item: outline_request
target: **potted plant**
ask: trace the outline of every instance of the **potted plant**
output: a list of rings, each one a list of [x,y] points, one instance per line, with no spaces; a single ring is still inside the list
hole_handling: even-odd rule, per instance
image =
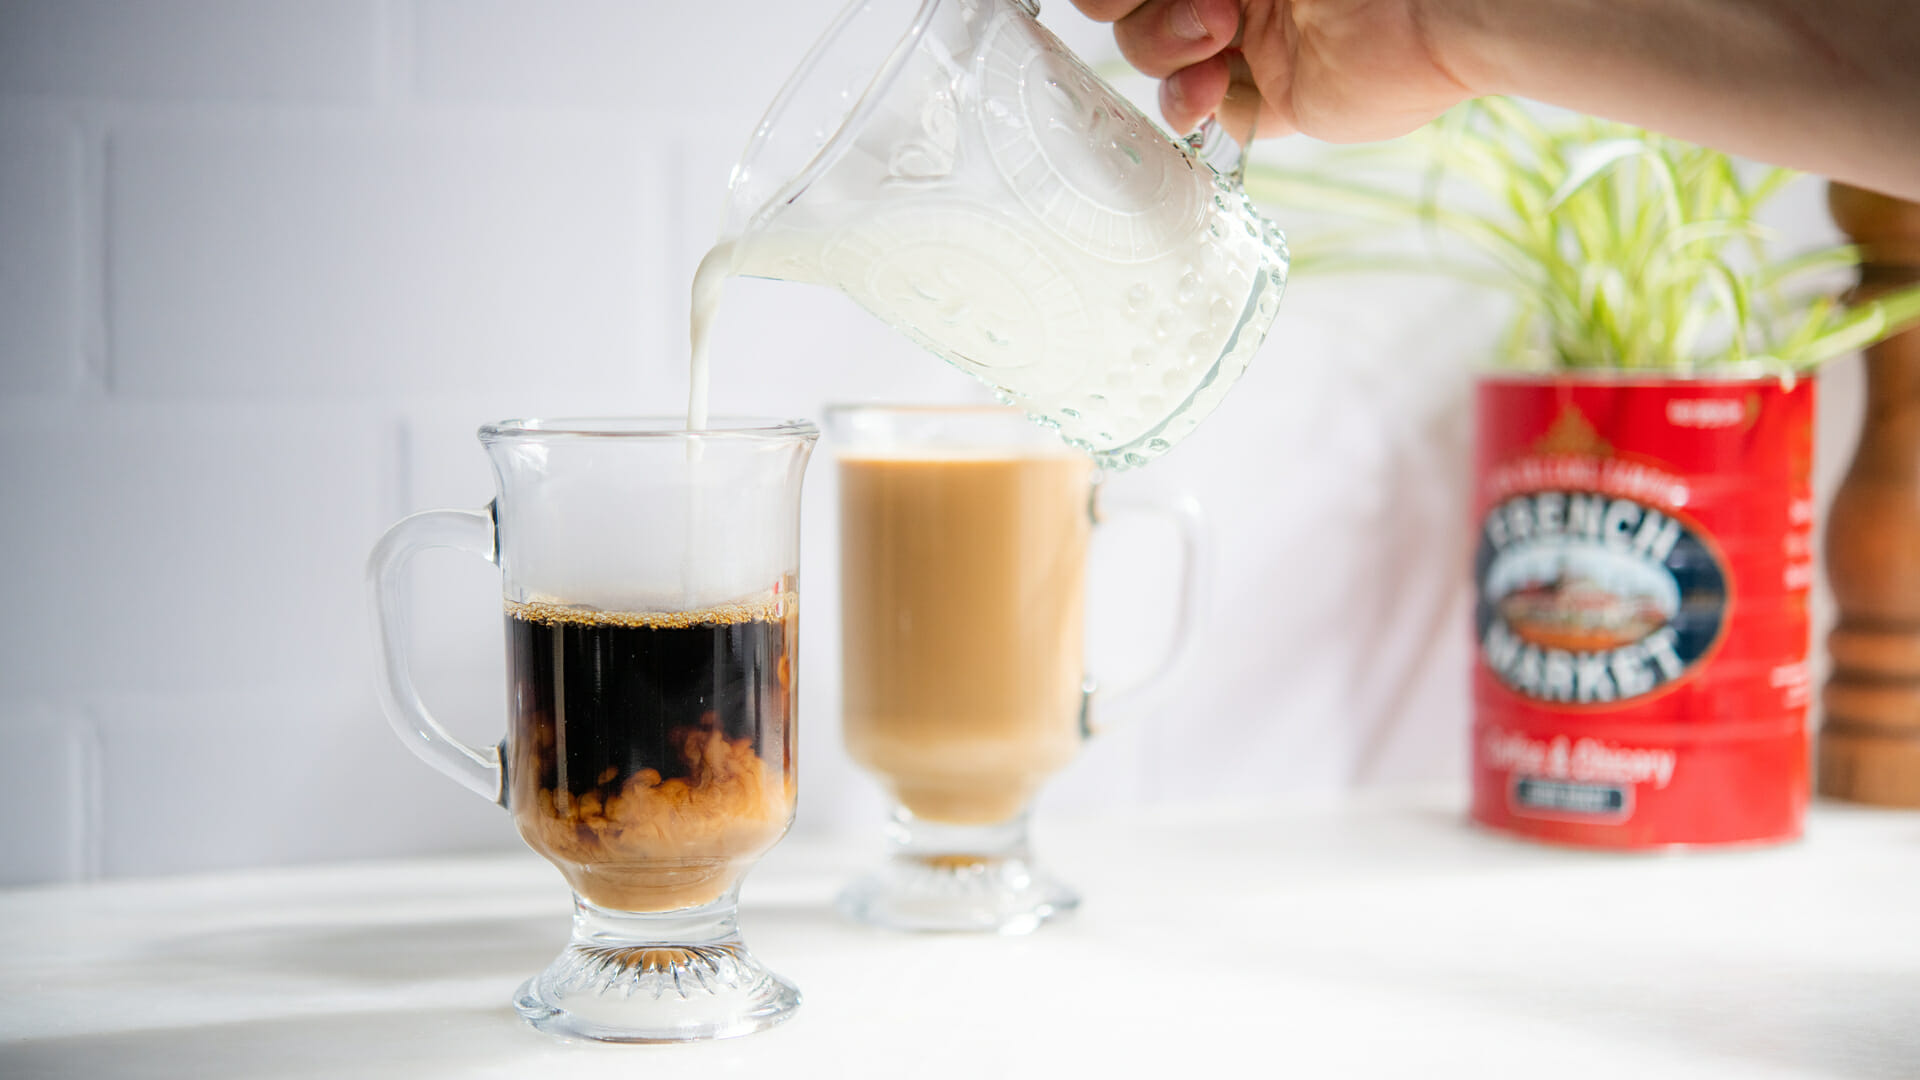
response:
[[[1494,98],[1468,103],[1393,148],[1339,154],[1337,174],[1251,164],[1246,185],[1256,200],[1333,212],[1377,225],[1418,224],[1446,245],[1419,264],[1507,290],[1517,311],[1477,389],[1473,819],[1485,825],[1542,840],[1615,848],[1767,842],[1797,836],[1807,799],[1808,595],[1813,578],[1812,370],[1920,318],[1920,287],[1843,304],[1833,279],[1861,258],[1850,245],[1778,256],[1759,212],[1797,176],[1632,127],[1578,116],[1550,122],[1518,102]],[[1408,267],[1413,260],[1387,246],[1406,234],[1380,229],[1301,249],[1295,271]]]

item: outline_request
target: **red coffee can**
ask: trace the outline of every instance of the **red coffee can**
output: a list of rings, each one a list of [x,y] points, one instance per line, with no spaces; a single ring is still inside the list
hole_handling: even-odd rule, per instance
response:
[[[1532,838],[1583,846],[1626,849],[1780,841],[1798,836],[1808,798],[1809,593],[1814,573],[1811,473],[1814,384],[1809,378],[1684,379],[1562,375],[1484,377],[1478,386],[1477,523],[1472,817],[1479,823]]]

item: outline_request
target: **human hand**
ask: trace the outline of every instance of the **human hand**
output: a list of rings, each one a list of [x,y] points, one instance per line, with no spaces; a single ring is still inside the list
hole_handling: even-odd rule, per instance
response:
[[[1174,130],[1186,133],[1209,115],[1218,114],[1230,133],[1247,132],[1250,109],[1257,105],[1256,135],[1263,137],[1299,132],[1331,142],[1369,141],[1403,135],[1477,93],[1450,71],[1441,54],[1443,40],[1433,0],[1073,0],[1078,9],[1098,21],[1115,23],[1114,35],[1124,57],[1142,73],[1162,80],[1159,105]],[[1254,102],[1248,83],[1259,92]]]

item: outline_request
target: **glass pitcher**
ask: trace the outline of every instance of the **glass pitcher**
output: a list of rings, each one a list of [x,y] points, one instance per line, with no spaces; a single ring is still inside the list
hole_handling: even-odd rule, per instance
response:
[[[1194,141],[1170,139],[1037,22],[1034,0],[924,0],[920,5],[853,0],[808,54],[764,116],[731,176],[721,247],[732,274],[830,285],[1087,452],[1108,470],[1143,464],[1193,430],[1241,375],[1272,324],[1289,267],[1284,237],[1249,202],[1237,180],[1201,160]]]
[[[556,961],[521,987],[514,1004],[534,1026],[556,1034],[613,1041],[680,1041],[743,1034],[779,1022],[798,1006],[800,994],[746,951],[734,919],[740,881],[785,833],[794,813],[798,525],[802,473],[818,433],[810,423],[715,419],[707,430],[685,431],[683,416],[653,420],[508,421],[480,429],[498,481],[497,498],[482,510],[430,510],[401,520],[381,539],[369,560],[384,710],[401,739],[426,762],[509,811],[524,841],[559,869],[575,893],[573,937]],[[508,729],[499,747],[470,747],[451,736],[426,709],[413,686],[407,654],[406,566],[415,553],[434,546],[468,551],[496,563],[502,572],[508,668]]]

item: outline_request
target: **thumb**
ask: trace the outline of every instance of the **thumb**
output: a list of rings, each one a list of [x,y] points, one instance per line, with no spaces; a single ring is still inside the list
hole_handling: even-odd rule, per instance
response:
[[[1162,81],[1159,94],[1160,109],[1169,126],[1177,133],[1183,134],[1192,131],[1202,120],[1218,111],[1225,99],[1230,81],[1229,63],[1224,56],[1217,54],[1172,73]]]

